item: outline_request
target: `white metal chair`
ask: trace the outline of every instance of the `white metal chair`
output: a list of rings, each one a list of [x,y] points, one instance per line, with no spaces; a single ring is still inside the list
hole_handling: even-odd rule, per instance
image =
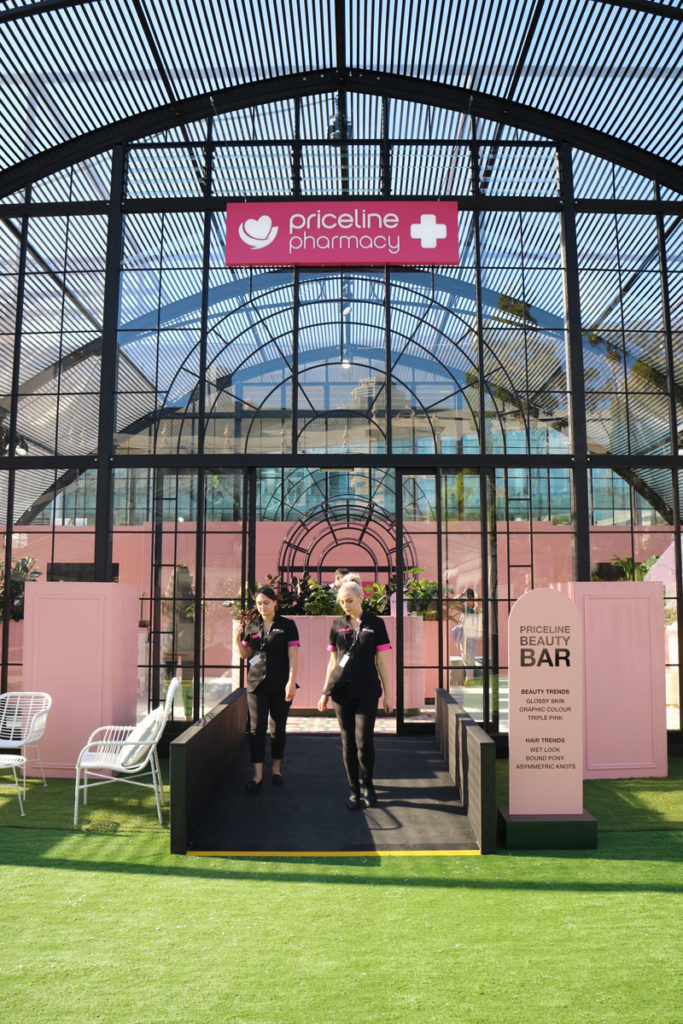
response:
[[[21,792],[17,775],[17,767],[25,767],[26,758],[20,755],[0,754],[0,770],[6,768],[11,768],[13,772],[16,789],[20,808],[21,816],[25,816],[21,795]]]
[[[135,726],[122,726],[112,725],[100,727],[93,732],[78,757],[76,767],[74,811],[74,827],[78,824],[79,793],[83,792],[83,805],[87,804],[87,788],[114,782],[125,782],[154,790],[159,823],[162,823],[161,803],[164,797],[157,746],[171,712],[176,691],[180,685],[179,679],[173,678],[170,683],[165,701],[152,711]],[[151,775],[151,781],[141,781],[140,777]]]
[[[52,705],[52,697],[45,692],[29,691],[13,691],[0,695],[0,749],[12,748],[21,755],[23,749],[24,761],[22,765],[24,798],[26,794],[26,763],[39,763],[44,786],[47,785],[39,750],[38,743],[45,731],[49,711]],[[28,754],[29,747],[35,750],[35,757],[29,759]]]

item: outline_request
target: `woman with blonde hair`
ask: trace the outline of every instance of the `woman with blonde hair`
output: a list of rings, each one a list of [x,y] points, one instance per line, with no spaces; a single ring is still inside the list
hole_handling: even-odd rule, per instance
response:
[[[345,614],[333,621],[328,648],[330,655],[324,688],[318,703],[318,709],[324,712],[331,697],[341,733],[343,760],[351,792],[346,805],[351,810],[362,809],[362,795],[367,805],[374,806],[377,801],[373,778],[375,756],[374,731],[378,701],[382,696],[384,712],[392,710],[389,694],[389,657],[390,643],[383,618],[362,609],[363,590],[358,579],[350,579],[348,574],[342,583],[337,597]]]

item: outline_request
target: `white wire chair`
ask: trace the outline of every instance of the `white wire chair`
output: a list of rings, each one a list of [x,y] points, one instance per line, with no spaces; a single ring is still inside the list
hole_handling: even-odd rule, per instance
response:
[[[87,788],[116,782],[124,782],[154,790],[159,823],[162,823],[161,803],[164,796],[157,746],[172,710],[174,697],[181,681],[174,677],[170,682],[165,701],[152,711],[135,726],[107,725],[94,730],[78,757],[76,767],[74,809],[74,828],[78,825],[79,793],[83,793],[83,805],[87,804]],[[141,781],[141,777],[150,775],[152,781]]]
[[[44,787],[47,784],[38,745],[45,731],[49,712],[52,705],[52,697],[45,692],[31,691],[13,691],[0,695],[0,749],[15,749],[20,755],[23,749],[24,761],[22,765],[24,798],[26,794],[26,763],[37,763],[40,767]],[[28,757],[29,748],[35,750],[35,757]]]
[[[13,775],[18,799],[19,803],[21,816],[25,816],[17,772],[17,767],[22,767],[25,763],[26,759],[20,755],[0,754],[0,770],[11,768]]]

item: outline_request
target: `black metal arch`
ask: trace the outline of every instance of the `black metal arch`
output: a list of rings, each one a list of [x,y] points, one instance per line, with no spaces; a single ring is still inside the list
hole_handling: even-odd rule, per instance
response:
[[[267,504],[260,509],[261,520],[275,518],[279,520],[299,521],[300,498],[317,491],[318,500],[313,508],[331,499],[326,494],[324,482],[317,477],[315,473],[325,474],[324,470],[312,470],[307,468],[308,480],[301,492],[300,486],[303,482],[301,478],[293,478],[288,475],[284,476],[280,487],[269,498]],[[393,471],[384,468],[373,472],[374,481],[369,491],[368,501],[375,501],[373,496],[383,486],[395,500],[395,480]],[[273,509],[281,505],[285,514],[281,514],[280,509],[273,515]],[[370,483],[367,468],[360,471]]]
[[[165,104],[94,130],[21,161],[0,173],[0,196],[11,195],[35,181],[113,148],[206,118],[236,110],[299,97],[346,90],[440,107],[507,124],[546,138],[564,142],[642,175],[683,194],[683,167],[603,132],[530,106],[480,92],[403,75],[352,68],[331,68],[302,74],[275,77]]]
[[[332,499],[322,502],[294,524],[283,539],[278,556],[278,570],[281,579],[288,581],[294,573],[308,571],[315,561],[316,572],[320,570],[327,556],[341,544],[357,547],[369,555],[377,568],[377,560],[373,553],[370,539],[383,552],[389,574],[393,575],[396,568],[396,519],[387,509],[370,500],[366,502],[355,502],[345,498]],[[414,543],[408,534],[404,533],[404,550],[403,563],[406,568],[417,566],[417,556]]]

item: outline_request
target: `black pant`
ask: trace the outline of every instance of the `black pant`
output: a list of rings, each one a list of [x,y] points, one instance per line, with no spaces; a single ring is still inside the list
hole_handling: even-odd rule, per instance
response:
[[[247,693],[247,702],[249,714],[250,754],[252,763],[263,763],[265,757],[266,731],[268,726],[271,739],[271,755],[273,760],[280,760],[284,754],[286,735],[286,723],[291,702],[287,701],[283,690],[272,692],[263,692],[260,688],[255,691]]]
[[[377,714],[378,698],[361,697],[338,701],[332,700],[341,735],[343,759],[350,787],[355,793],[360,791],[360,776],[366,782],[372,782],[375,756],[374,743],[374,727]]]

